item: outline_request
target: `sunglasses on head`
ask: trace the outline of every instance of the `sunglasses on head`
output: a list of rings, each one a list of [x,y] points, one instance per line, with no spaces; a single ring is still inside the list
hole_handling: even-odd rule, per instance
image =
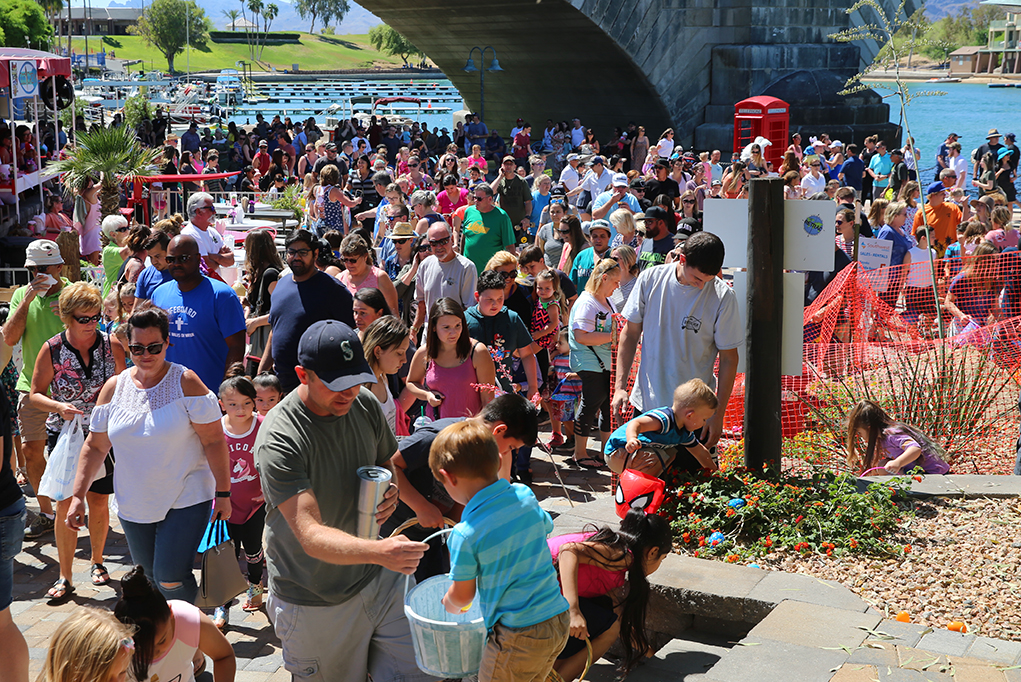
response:
[[[81,324],[99,323],[102,314],[98,313],[97,314],[90,316],[81,317],[77,316],[73,316],[73,319],[77,322]]]
[[[171,265],[176,264],[184,264],[188,263],[191,259],[197,257],[195,254],[185,254],[177,256],[168,256],[170,255],[164,257],[165,262]]]
[[[141,356],[145,353],[155,356],[161,353],[164,346],[164,342],[159,342],[146,345],[138,344],[129,344],[128,349],[133,356]]]

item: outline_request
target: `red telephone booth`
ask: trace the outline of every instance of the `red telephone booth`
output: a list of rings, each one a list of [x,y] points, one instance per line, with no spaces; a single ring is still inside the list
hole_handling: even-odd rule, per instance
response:
[[[760,136],[769,140],[772,144],[763,148],[762,152],[765,159],[773,164],[774,169],[779,169],[788,144],[789,124],[789,105],[782,100],[768,96],[756,96],[744,100],[735,104],[734,131],[734,151],[739,151]]]

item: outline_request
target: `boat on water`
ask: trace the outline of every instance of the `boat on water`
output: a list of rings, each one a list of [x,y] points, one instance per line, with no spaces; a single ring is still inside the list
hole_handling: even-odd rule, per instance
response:
[[[1004,83],[992,82],[987,84],[989,88],[1013,88],[1017,86],[1013,83]]]
[[[236,69],[222,69],[217,77],[214,87],[214,95],[218,104],[226,106],[234,107],[245,102],[245,90],[244,85]]]
[[[962,78],[952,77],[938,77],[934,78],[930,78],[927,82],[934,83],[957,83],[962,82]]]

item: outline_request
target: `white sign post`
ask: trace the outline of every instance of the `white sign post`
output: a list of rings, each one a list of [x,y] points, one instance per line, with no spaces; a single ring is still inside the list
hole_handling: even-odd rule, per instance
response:
[[[801,273],[807,271],[832,271],[835,266],[834,229],[836,206],[832,201],[789,200],[784,202],[784,236],[783,269],[793,271],[785,273],[783,286],[782,357],[782,371],[784,375],[801,376],[803,366],[804,277]],[[724,267],[740,270],[747,269],[748,251],[749,211],[747,199],[711,199],[704,202],[704,229],[720,237],[725,247]],[[748,276],[743,272],[735,272],[733,282],[743,319],[747,320]],[[741,354],[739,371],[744,372],[745,355]]]

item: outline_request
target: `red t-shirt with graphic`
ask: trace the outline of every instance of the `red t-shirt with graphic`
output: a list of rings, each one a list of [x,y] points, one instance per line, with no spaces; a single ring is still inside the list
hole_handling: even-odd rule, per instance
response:
[[[249,520],[264,503],[264,499],[259,476],[256,469],[254,455],[254,444],[263,419],[262,415],[256,414],[249,431],[241,435],[231,434],[226,427],[226,416],[221,418],[228,448],[230,461],[231,495],[232,513],[228,522],[232,524],[242,524]]]

